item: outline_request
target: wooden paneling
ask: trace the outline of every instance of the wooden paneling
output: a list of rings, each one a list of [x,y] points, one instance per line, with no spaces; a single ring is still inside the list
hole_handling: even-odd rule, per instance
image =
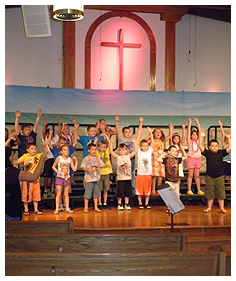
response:
[[[63,88],[75,88],[75,22],[63,22]]]
[[[63,221],[64,220],[58,221],[26,221],[28,222],[22,221],[17,222],[13,221],[9,221],[5,222],[5,232],[8,233],[29,234],[38,233],[36,234],[43,233],[51,233],[55,234],[62,233],[66,234],[67,233],[73,233],[74,231],[74,224],[73,220],[70,216],[67,220]]]
[[[56,235],[46,234],[6,234],[5,239],[5,246],[6,252],[88,252],[129,252],[146,252],[177,251],[186,250],[186,236],[181,234],[146,235],[124,235],[120,234],[108,235],[95,235],[92,233],[86,235],[76,234]]]
[[[51,275],[66,276],[133,276],[205,276],[225,275],[226,260],[224,251],[215,252],[180,252],[132,253],[44,253],[6,253],[5,262],[5,276],[19,276],[23,275],[36,276],[47,276]]]

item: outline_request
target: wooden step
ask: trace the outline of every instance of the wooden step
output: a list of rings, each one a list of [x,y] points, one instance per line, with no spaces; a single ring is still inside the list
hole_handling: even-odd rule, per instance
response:
[[[207,251],[219,246],[226,252],[226,256],[231,256],[231,237],[229,236],[206,236],[204,237],[187,237],[187,250],[190,251]]]

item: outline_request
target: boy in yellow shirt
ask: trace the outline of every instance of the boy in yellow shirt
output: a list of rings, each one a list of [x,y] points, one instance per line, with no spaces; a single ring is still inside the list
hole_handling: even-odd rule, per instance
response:
[[[96,156],[102,160],[106,166],[99,168],[101,176],[100,180],[99,181],[100,192],[100,196],[98,199],[98,208],[102,210],[102,209],[105,210],[111,209],[107,204],[108,190],[109,192],[110,186],[110,175],[113,171],[112,170],[112,166],[110,160],[110,152],[108,147],[108,143],[105,141],[100,141],[99,144],[98,148],[96,152]],[[103,204],[102,206],[101,193],[103,190]]]
[[[35,214],[40,215],[43,213],[38,210],[38,202],[41,201],[40,186],[40,178],[38,178],[38,180],[34,182],[27,182],[23,181],[22,184],[22,200],[24,204],[24,215],[28,216],[29,214],[28,203],[33,201],[34,211]],[[42,153],[37,153],[37,146],[34,144],[29,144],[26,149],[27,153],[22,155],[16,162],[17,166],[18,165],[22,163],[24,164],[24,171],[26,171],[33,174],[39,162]]]

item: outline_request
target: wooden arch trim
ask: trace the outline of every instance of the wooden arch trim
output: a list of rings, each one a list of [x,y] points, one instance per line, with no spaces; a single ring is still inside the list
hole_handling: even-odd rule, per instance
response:
[[[156,87],[156,44],[153,32],[149,26],[143,19],[136,15],[130,12],[118,11],[113,11],[102,15],[93,22],[88,31],[86,35],[85,44],[85,89],[91,89],[91,45],[92,37],[96,29],[100,24],[108,19],[115,17],[126,17],[133,20],[139,24],[143,28],[147,35],[149,40],[150,46],[150,76],[149,81],[150,87],[150,91],[155,91]]]

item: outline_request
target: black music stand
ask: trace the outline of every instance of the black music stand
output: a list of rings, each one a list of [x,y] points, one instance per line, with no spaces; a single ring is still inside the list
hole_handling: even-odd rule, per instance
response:
[[[174,232],[174,226],[177,225],[188,225],[187,223],[183,223],[175,224],[174,221],[174,214],[175,214],[185,209],[185,207],[182,202],[178,197],[174,190],[168,184],[164,184],[158,187],[157,186],[157,191],[158,191],[161,197],[170,211],[171,221],[171,223],[166,223],[166,225],[170,225],[171,227],[171,232]]]

